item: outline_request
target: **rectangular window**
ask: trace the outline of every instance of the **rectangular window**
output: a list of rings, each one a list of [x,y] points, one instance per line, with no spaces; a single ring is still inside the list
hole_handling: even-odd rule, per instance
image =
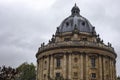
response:
[[[59,78],[60,77],[60,73],[56,73],[56,77]]]
[[[56,58],[56,67],[60,67],[61,63],[61,62],[60,58]]]
[[[92,73],[91,76],[92,79],[95,79],[96,77],[96,73]]]
[[[74,72],[74,77],[78,77],[78,73],[76,72]]]
[[[46,71],[47,67],[47,61],[45,61],[44,64],[44,68]]]
[[[44,74],[44,79],[46,79],[46,74]]]
[[[95,62],[96,64],[95,59],[93,56],[91,59],[91,67],[94,68],[95,68],[96,65]]]

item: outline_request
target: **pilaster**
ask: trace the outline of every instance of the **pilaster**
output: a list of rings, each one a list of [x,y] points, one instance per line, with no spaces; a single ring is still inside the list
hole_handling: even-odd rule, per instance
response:
[[[72,57],[70,53],[69,56],[69,64],[67,65],[69,65],[68,78],[71,79],[72,79],[72,65],[71,61]]]
[[[86,55],[86,63],[85,61],[86,65],[86,80],[89,80],[89,74],[88,69],[89,71],[88,60],[88,55]]]
[[[39,70],[40,70],[40,66],[38,65],[40,65],[38,59],[37,61],[37,78],[36,76],[37,80],[38,80],[40,75]]]
[[[46,67],[47,68],[46,72],[46,76],[47,78],[45,79],[50,80],[48,79],[49,73],[49,57],[50,59],[49,55],[47,58],[47,62]]]
[[[104,77],[103,75],[104,78],[102,79],[106,80],[106,68],[105,64],[106,66],[105,61],[105,57],[103,57],[103,65],[104,75],[103,73]]]
[[[80,57],[80,80],[83,80],[83,54],[81,54]]]
[[[43,71],[44,70],[43,65],[43,59],[41,59],[41,73],[40,71],[41,75],[41,80],[45,79],[44,78]]]
[[[114,80],[112,78],[112,62],[110,58],[110,80]]]
[[[101,56],[99,56],[99,61],[98,59],[99,63],[98,65],[99,67],[99,80],[102,80],[102,64],[103,66]]]
[[[50,77],[53,78],[54,72],[53,73],[54,67],[54,63],[53,65],[54,60],[53,59],[53,55],[51,55],[50,66]]]
[[[66,68],[67,64],[66,63],[66,54],[64,54],[63,64],[63,68],[64,74],[63,72],[64,76],[63,74],[64,79],[66,79],[66,72],[67,74],[66,70],[67,72]]]

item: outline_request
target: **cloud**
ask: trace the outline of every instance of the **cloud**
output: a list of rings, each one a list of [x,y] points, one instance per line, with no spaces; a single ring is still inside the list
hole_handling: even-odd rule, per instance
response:
[[[62,1],[62,0],[35,0],[1,0],[0,3],[0,65],[4,64],[16,67],[22,63],[26,61],[36,63],[36,60],[35,55],[37,51],[38,48],[42,42],[46,42],[47,43],[48,41],[55,32],[56,31],[56,27],[60,25],[63,20],[71,14],[71,9],[76,1],[77,4],[80,8],[80,14],[89,20],[96,28],[97,33],[99,33],[101,38],[103,39],[105,43],[110,42],[114,45],[113,46],[118,54],[117,63],[117,74],[120,75],[119,69],[120,63],[119,65],[120,57],[119,59],[120,55],[119,56],[120,50],[119,51],[120,45],[120,36],[119,38],[120,30],[120,23],[119,25],[120,17],[120,13],[119,9],[120,5],[119,6],[120,1],[118,0],[113,0],[115,1],[109,0],[91,0],[93,1],[85,0],[78,0],[74,1],[66,0]]]
[[[4,1],[0,1],[0,3],[1,5],[6,5],[7,6],[7,5],[13,5],[14,6],[15,5],[15,6],[18,6],[19,4],[25,5],[26,7],[30,7],[31,9],[33,8],[33,9],[40,10],[40,9],[46,9],[46,8],[49,8],[50,6],[54,4],[55,0],[51,0],[50,2],[49,0],[44,0],[44,1],[43,0],[4,0]],[[14,5],[13,4],[14,4]]]

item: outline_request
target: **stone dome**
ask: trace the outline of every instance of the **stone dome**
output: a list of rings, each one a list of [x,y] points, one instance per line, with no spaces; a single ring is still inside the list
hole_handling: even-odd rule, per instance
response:
[[[85,32],[89,33],[94,32],[94,28],[86,18],[82,17],[79,13],[80,13],[80,9],[76,6],[76,3],[75,5],[72,9],[71,11],[71,15],[64,20],[63,21],[60,26],[59,26],[57,31],[59,32],[63,32],[61,33],[66,32],[71,32],[76,28],[81,32]]]

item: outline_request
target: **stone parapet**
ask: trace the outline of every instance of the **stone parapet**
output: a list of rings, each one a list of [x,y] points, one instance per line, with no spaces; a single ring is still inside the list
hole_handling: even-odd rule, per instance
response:
[[[53,43],[45,45],[44,46],[39,48],[38,53],[39,53],[49,50],[56,48],[67,47],[81,47],[86,48],[84,47],[96,48],[106,50],[112,53],[116,54],[114,50],[114,48],[110,47],[107,46],[107,45],[99,43],[92,42],[86,41],[69,41],[65,42]],[[36,57],[38,55],[37,53]]]

